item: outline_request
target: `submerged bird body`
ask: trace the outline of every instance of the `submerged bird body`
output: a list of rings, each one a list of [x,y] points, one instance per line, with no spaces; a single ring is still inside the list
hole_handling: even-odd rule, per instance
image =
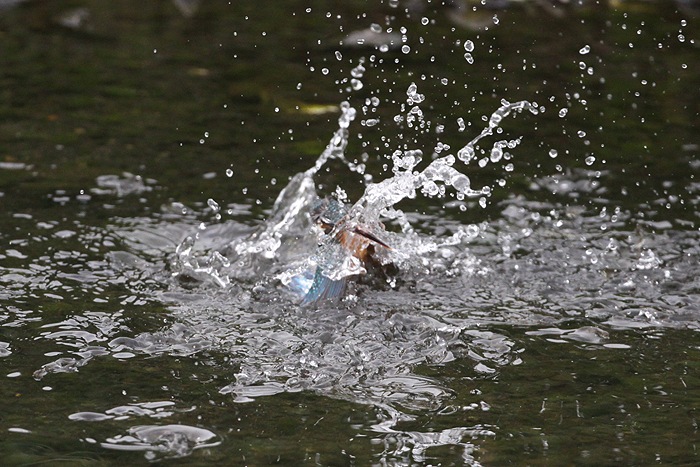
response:
[[[333,199],[326,198],[317,201],[311,210],[311,217],[315,224],[322,229],[324,236],[323,241],[329,243],[333,247],[340,247],[344,259],[335,264],[330,261],[323,261],[318,264],[310,287],[302,300],[301,304],[309,304],[341,297],[345,291],[349,279],[356,276],[381,270],[383,265],[377,256],[379,250],[391,250],[389,246],[368,229],[351,221],[348,217],[348,210],[345,205]],[[354,272],[337,275],[330,268],[341,266],[341,262]]]

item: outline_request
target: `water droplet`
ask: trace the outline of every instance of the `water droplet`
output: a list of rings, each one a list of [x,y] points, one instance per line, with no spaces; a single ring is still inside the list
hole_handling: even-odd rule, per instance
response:
[[[340,61],[341,59],[342,61],[342,55],[340,51],[336,51],[335,54],[336,59]]]
[[[360,60],[360,62],[356,67],[351,70],[351,76],[354,78],[358,78],[356,79],[362,78],[365,71],[366,70],[364,66],[363,67],[364,60]]]
[[[556,158],[558,155],[558,151],[555,149],[550,149],[549,152],[549,156],[552,158]]]
[[[583,55],[588,54],[590,51],[591,50],[589,45],[584,45],[579,51],[580,54]]]
[[[473,64],[474,63],[474,59],[471,53],[468,52],[464,54],[465,61],[466,60],[469,64]]]
[[[568,112],[568,110],[567,108],[563,108],[559,110],[558,115],[562,118],[566,116]]]
[[[226,176],[230,178],[230,176],[231,178],[234,174],[233,170],[229,168],[229,169],[226,170]]]
[[[404,44],[401,49],[402,53],[407,54],[411,51],[410,46]]]
[[[421,24],[425,26],[428,25],[430,20],[426,17],[423,17],[421,20]]]
[[[473,41],[469,40],[466,40],[464,43],[464,48],[466,52],[472,52],[474,49],[474,45]]]
[[[461,117],[460,117],[457,119],[458,129],[459,132],[463,132],[466,128],[466,125],[464,119]]]
[[[590,166],[591,165],[595,162],[595,157],[593,156],[587,156],[585,160],[586,165]]]
[[[329,69],[327,68],[322,68],[321,71],[323,75],[328,75],[329,73]]]
[[[218,203],[214,200],[210,198],[207,201],[207,203],[210,208],[215,213],[217,213],[220,209],[220,207]]]

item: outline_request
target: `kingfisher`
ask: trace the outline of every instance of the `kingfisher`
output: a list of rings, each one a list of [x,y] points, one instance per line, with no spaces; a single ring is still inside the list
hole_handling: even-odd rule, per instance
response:
[[[346,270],[340,278],[333,278],[333,270],[328,270],[333,260],[322,261],[317,266],[310,286],[302,299],[301,304],[306,305],[338,298],[342,296],[350,279],[368,273],[372,274],[384,271],[387,261],[381,261],[380,256],[392,249],[387,243],[371,232],[369,228],[358,224],[349,215],[349,209],[345,204],[332,198],[321,198],[313,204],[310,214],[312,221],[322,230],[321,246],[327,245],[331,248],[328,253],[333,259],[338,260],[337,256],[333,257],[332,251],[339,252],[342,257],[335,266],[348,266],[348,270],[353,271],[348,275]],[[375,230],[383,229],[380,223]]]

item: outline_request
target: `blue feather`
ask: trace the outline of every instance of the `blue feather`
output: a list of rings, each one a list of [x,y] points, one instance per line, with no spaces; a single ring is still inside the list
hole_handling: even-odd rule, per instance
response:
[[[334,280],[325,275],[321,267],[317,267],[312,284],[310,288],[300,303],[303,305],[313,304],[322,301],[335,299],[343,295],[347,282],[347,278],[345,277],[338,280]]]

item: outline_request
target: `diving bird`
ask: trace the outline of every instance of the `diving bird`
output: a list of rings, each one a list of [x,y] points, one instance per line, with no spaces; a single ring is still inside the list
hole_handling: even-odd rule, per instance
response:
[[[316,201],[312,207],[310,215],[312,220],[323,232],[322,243],[328,244],[331,248],[341,252],[341,261],[336,257],[326,258],[317,265],[311,285],[301,301],[302,305],[312,304],[321,301],[338,298],[342,296],[350,279],[366,273],[374,273],[382,270],[385,265],[379,258],[381,252],[391,250],[391,247],[370,230],[367,226],[359,225],[350,218],[348,209],[343,203],[331,198],[324,198]],[[343,273],[336,279],[331,268],[344,267],[349,261],[352,272],[348,274]]]

